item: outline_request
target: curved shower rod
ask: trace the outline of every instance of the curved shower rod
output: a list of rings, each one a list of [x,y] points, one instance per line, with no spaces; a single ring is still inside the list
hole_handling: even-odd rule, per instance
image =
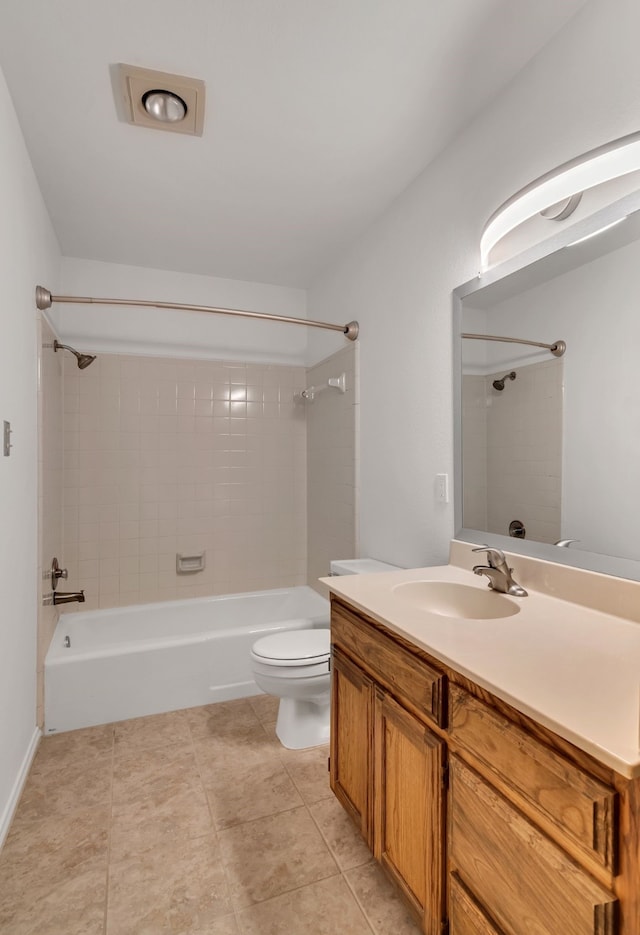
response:
[[[356,341],[359,331],[358,321],[352,321],[344,325],[328,323],[315,320],[282,316],[245,310],[161,301],[119,299],[53,295],[44,287],[37,285],[36,290],[36,305],[39,310],[45,310],[51,307],[53,303],[74,304],[91,304],[123,306],[150,307],[191,311],[213,313],[308,326],[342,332],[350,341]]]
[[[514,343],[544,348],[550,351],[554,356],[559,357],[563,356],[566,350],[566,343],[562,340],[558,340],[552,344],[548,344],[529,340],[482,334],[462,333],[461,337],[467,339],[471,339]]]

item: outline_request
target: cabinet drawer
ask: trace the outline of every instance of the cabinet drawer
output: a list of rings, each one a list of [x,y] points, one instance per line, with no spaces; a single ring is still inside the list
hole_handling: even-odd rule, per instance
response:
[[[456,874],[452,874],[450,878],[450,935],[503,935],[500,931],[492,924],[462,884]]]
[[[451,868],[505,935],[521,935],[524,930],[523,920],[535,920],[535,935],[614,935],[616,923],[616,898],[584,871],[476,773],[467,767],[455,756],[450,761],[451,775],[450,820],[449,832]]]
[[[450,691],[450,733],[459,746],[467,750],[531,805],[538,813],[551,821],[584,852],[604,867],[615,873],[615,835],[616,793],[611,789],[539,741],[495,710],[459,687],[452,684]]]
[[[415,656],[341,605],[334,601],[332,605],[331,628],[333,642],[357,659],[359,664],[364,664],[377,681],[392,694],[438,726],[444,726],[446,693],[445,676],[420,658]]]

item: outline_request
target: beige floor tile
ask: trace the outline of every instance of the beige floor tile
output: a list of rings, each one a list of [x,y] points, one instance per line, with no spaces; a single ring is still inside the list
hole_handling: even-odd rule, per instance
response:
[[[127,747],[137,750],[149,747],[185,745],[190,746],[191,740],[188,721],[183,711],[176,711],[118,722],[114,725],[116,750]]]
[[[278,697],[262,694],[251,697],[249,701],[254,712],[262,724],[266,723],[270,725],[275,725],[277,718],[280,699]]]
[[[355,899],[341,876],[336,876],[282,895],[239,912],[238,919],[242,935],[311,935],[371,935],[371,929]]]
[[[238,924],[237,919],[235,914],[232,914],[216,919],[212,922],[206,930],[206,935],[241,935],[241,931]]]
[[[138,799],[131,804],[114,804],[112,812],[111,843],[111,859],[119,861],[145,852],[156,847],[163,847],[173,842],[200,837],[213,832],[213,824],[206,796],[201,786],[194,786],[187,782],[175,782],[162,787],[156,782],[147,797]]]
[[[41,740],[31,771],[36,774],[44,772],[52,768],[57,768],[61,763],[68,767],[79,758],[85,766],[92,760],[100,757],[111,756],[113,749],[114,730],[113,725],[101,725],[93,727],[46,736]]]
[[[225,867],[230,881],[235,908],[239,909],[334,875],[338,873],[338,868],[306,808],[302,807],[282,814],[261,819],[221,831],[218,835]]]
[[[113,804],[132,803],[142,798],[146,798],[157,789],[161,789],[174,783],[189,782],[197,786],[201,780],[194,753],[190,747],[169,745],[165,747],[153,747],[136,750],[126,745],[116,749],[114,756],[113,773]]]
[[[278,700],[266,695],[55,735],[42,740],[0,860],[0,932],[4,935],[297,935],[418,935],[418,928],[328,788],[327,747],[292,752],[281,746],[274,733]],[[110,862],[107,927],[104,931],[108,858]]]
[[[19,803],[20,820],[36,820],[56,815],[69,816],[78,811],[93,809],[104,810],[110,808],[111,798],[112,768],[111,756],[98,758],[94,761],[90,760],[86,767],[80,763],[68,766],[57,760],[44,769],[30,773]]]
[[[113,862],[110,869],[106,934],[111,935],[209,935],[217,931],[222,935],[233,932],[229,918],[233,911],[229,889],[219,857],[218,846],[214,836],[206,836],[194,840],[169,843],[130,860]]]
[[[223,768],[219,767],[205,778],[205,789],[213,812],[216,829],[226,828],[251,820],[276,814],[303,805],[302,800],[283,765],[277,758],[250,764],[233,762]]]
[[[314,804],[309,807],[310,812],[330,850],[342,871],[349,870],[369,862],[373,859],[370,851],[348,815],[334,796]]]
[[[301,751],[292,751],[282,748],[281,756],[286,768],[294,783],[306,804],[311,804],[333,795],[329,786],[329,773],[328,768],[329,746],[324,745]]]
[[[252,722],[241,722],[232,729],[228,728],[215,735],[194,737],[194,749],[201,767],[205,767],[210,771],[215,769],[216,764],[225,767],[231,764],[243,764],[248,767],[252,764],[268,760],[279,760],[281,746],[276,739],[268,737],[260,723],[254,718]]]
[[[0,856],[0,904],[12,904],[25,898],[38,899],[48,894],[78,873],[88,869],[87,862],[97,863],[101,866],[107,858],[109,811],[76,812],[71,821],[65,816],[54,815],[37,821],[22,821],[19,809]]]
[[[186,709],[185,713],[193,738],[199,738],[220,737],[234,733],[241,728],[252,726],[259,722],[248,699],[240,699],[196,708]]]
[[[0,931],[5,935],[103,935],[106,905],[107,865],[105,859],[100,862],[89,861],[74,874],[68,876],[57,884],[53,891],[40,899],[24,898],[12,913],[0,908]]]
[[[387,935],[391,932],[395,935],[421,935],[421,930],[411,913],[377,863],[372,862],[345,873],[345,878],[369,921],[375,935]]]

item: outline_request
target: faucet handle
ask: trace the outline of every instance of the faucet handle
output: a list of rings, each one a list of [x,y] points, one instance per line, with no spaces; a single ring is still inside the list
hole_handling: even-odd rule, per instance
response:
[[[56,591],[59,579],[67,580],[68,576],[68,570],[64,568],[60,568],[58,560],[55,556],[52,560],[50,576],[51,574],[51,586],[53,591]]]
[[[472,549],[472,552],[487,552],[487,559],[490,567],[496,567],[501,564],[506,564],[506,559],[504,553],[499,549],[498,549],[484,545]]]

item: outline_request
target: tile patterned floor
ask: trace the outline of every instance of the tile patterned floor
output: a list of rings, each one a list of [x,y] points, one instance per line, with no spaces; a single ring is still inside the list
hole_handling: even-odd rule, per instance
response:
[[[263,696],[60,734],[42,740],[0,860],[0,932],[4,935],[386,935],[418,935],[418,929],[329,790],[326,747],[302,751],[284,750],[274,735],[276,700]]]

